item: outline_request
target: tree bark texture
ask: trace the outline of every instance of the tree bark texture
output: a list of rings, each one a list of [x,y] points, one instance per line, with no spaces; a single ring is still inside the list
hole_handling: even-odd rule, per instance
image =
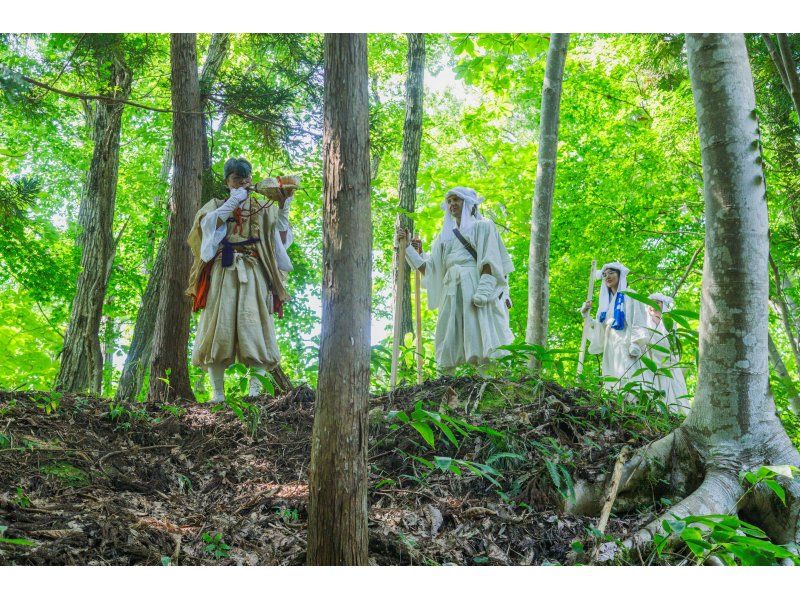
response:
[[[800,79],[798,76],[796,62],[793,55],[789,38],[786,33],[776,33],[777,44],[781,60],[782,60],[785,78],[784,82],[791,97],[798,115],[800,115]]]
[[[549,311],[549,265],[552,205],[555,183],[561,91],[569,34],[553,33],[550,38],[543,83],[540,120],[540,131],[535,188],[532,208],[528,274],[528,312],[526,338],[527,343],[546,347],[547,342]],[[530,365],[533,370],[539,366],[532,357]]]
[[[116,401],[133,402],[139,394],[146,373],[150,363],[152,352],[152,343],[159,300],[159,292],[164,269],[166,237],[159,242],[156,256],[137,316],[132,339],[116,394]],[[201,71],[199,82],[201,94],[206,94],[212,88],[228,50],[230,34],[222,34],[214,33],[212,37],[204,64]],[[204,159],[203,189],[202,196],[208,195],[210,200],[211,178],[209,174],[211,165],[207,134],[203,133],[205,141],[203,145]],[[171,140],[165,149],[160,178],[164,184],[168,183],[173,157]],[[203,107],[208,102],[204,95],[202,99]],[[204,203],[202,198],[200,204]]]
[[[90,111],[89,121],[92,125],[93,155],[78,216],[80,230],[78,244],[81,248],[81,266],[62,353],[60,367],[55,384],[55,389],[66,392],[82,392],[88,390],[98,394],[101,390],[103,362],[99,336],[103,306],[110,270],[109,265],[113,260],[115,245],[113,225],[119,162],[119,152],[123,104],[98,101]],[[108,96],[126,100],[130,93],[132,76],[120,50],[111,57]]]
[[[425,34],[412,33],[407,35],[408,40],[407,63],[408,71],[405,90],[406,108],[403,130],[403,139],[399,183],[399,207],[407,213],[414,213],[416,202],[417,176],[419,164],[423,117],[425,58]],[[406,333],[414,331],[412,316],[410,282],[411,272],[407,267],[403,282],[404,287],[399,335],[404,338]],[[413,234],[414,220],[405,213],[400,213],[401,225],[406,228]],[[396,267],[394,277],[398,275]],[[405,256],[398,257],[404,260]]]
[[[164,399],[173,396],[194,399],[188,375],[187,349],[189,337],[191,302],[184,292],[192,262],[192,256],[186,241],[195,214],[198,209],[202,190],[203,124],[200,112],[202,103],[197,69],[196,34],[171,34],[171,54],[174,162],[169,224],[163,277],[159,291],[159,300],[153,342],[150,384],[150,397]]]
[[[159,243],[158,252],[136,318],[132,339],[125,361],[115,397],[117,401],[132,403],[138,396],[152,356],[152,344],[158,307],[160,286],[163,274],[166,252],[166,238]]]
[[[325,34],[323,161],[324,179],[322,323],[318,387],[312,442],[309,495],[308,563],[314,565],[367,565],[368,534],[367,525],[367,463],[371,282],[371,231],[367,55],[366,34]]]

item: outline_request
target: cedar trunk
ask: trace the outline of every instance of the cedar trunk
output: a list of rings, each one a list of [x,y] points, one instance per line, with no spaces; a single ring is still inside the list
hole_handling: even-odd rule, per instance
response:
[[[425,55],[425,34],[412,33],[407,35],[408,41],[407,61],[408,71],[405,94],[406,100],[406,110],[404,123],[401,162],[399,177],[399,206],[404,212],[411,213],[415,212],[418,169],[419,165],[423,115]],[[403,339],[406,333],[415,331],[412,318],[410,283],[411,269],[406,267],[403,283],[404,288],[401,312],[401,326],[398,332]],[[401,226],[406,227],[413,236],[414,221],[405,213],[400,213]],[[398,275],[397,266],[395,266],[394,278]],[[406,259],[403,255],[397,259]]]
[[[187,356],[191,303],[185,292],[192,261],[192,255],[186,241],[195,214],[198,209],[202,190],[203,153],[202,146],[204,142],[200,90],[197,68],[196,45],[196,34],[171,34],[171,54],[174,162],[173,184],[163,277],[159,291],[159,301],[153,343],[150,383],[150,397],[164,399],[174,396],[190,399],[194,398],[189,379]]]
[[[537,161],[537,170],[531,220],[531,237],[529,249],[528,284],[528,312],[526,338],[527,343],[546,347],[547,342],[549,311],[549,264],[552,206],[555,182],[561,92],[565,60],[570,35],[554,33],[551,37],[546,62],[542,93],[540,124],[540,136]],[[540,365],[531,357],[530,367],[535,370]]]
[[[142,300],[137,316],[130,348],[127,354],[116,395],[116,401],[133,402],[140,392],[144,377],[150,363],[152,352],[152,344],[158,307],[161,283],[166,255],[166,237],[159,244],[155,260]],[[228,51],[230,34],[214,33],[211,39],[207,55],[200,75],[199,86],[202,94],[209,94]],[[211,197],[211,161],[206,130],[207,125],[204,119],[203,165],[204,169],[201,205]],[[165,149],[160,178],[166,184],[168,180],[172,161],[172,141]],[[204,96],[202,100],[204,106],[207,101]]]
[[[368,532],[367,527],[367,464],[371,283],[371,244],[370,173],[366,34],[325,34],[324,129],[323,138],[324,184],[322,321],[318,389],[312,440],[309,490],[308,565],[367,565]]]
[[[97,394],[101,392],[103,361],[99,336],[104,300],[115,249],[113,222],[118,174],[121,121],[124,104],[99,100],[91,111],[89,120],[92,126],[93,155],[79,212],[80,233],[77,244],[81,247],[81,267],[63,347],[60,367],[55,384],[55,389],[66,392],[81,392],[89,390]],[[110,62],[109,95],[119,99],[128,99],[131,87],[131,73],[119,51]]]

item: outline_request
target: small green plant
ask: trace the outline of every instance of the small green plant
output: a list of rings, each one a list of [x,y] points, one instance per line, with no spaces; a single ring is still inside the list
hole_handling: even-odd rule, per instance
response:
[[[25,546],[34,546],[37,544],[34,541],[22,538],[5,538],[5,533],[9,527],[5,526],[0,526],[0,543],[12,545]]]
[[[415,455],[407,455],[413,460],[423,465],[432,471],[451,472],[458,476],[463,475],[463,470],[467,470],[480,477],[487,480],[498,489],[502,487],[498,479],[503,476],[499,471],[487,464],[471,461],[443,456],[434,456],[432,461],[428,459]]]
[[[125,405],[121,403],[115,403],[111,402],[109,406],[108,418],[112,421],[117,421],[128,415],[128,411],[129,411]]]
[[[657,554],[661,557],[670,540],[678,538],[688,547],[694,560],[699,564],[705,562],[710,556],[716,556],[727,565],[774,565],[785,559],[789,559],[796,565],[800,565],[800,558],[786,547],[772,543],[761,529],[747,523],[732,515],[709,515],[705,516],[693,516],[663,521],[662,525],[667,535],[658,534],[653,538]]]
[[[16,399],[11,399],[5,404],[0,407],[0,417],[5,417],[11,414],[17,403]]]
[[[0,449],[9,447],[11,444],[11,437],[4,434],[0,434]]]
[[[162,382],[171,390],[170,380],[169,379],[171,375],[171,368],[167,368],[165,371],[165,377],[159,377],[158,380]]]
[[[44,473],[60,480],[67,486],[76,488],[86,486],[89,482],[88,475],[82,470],[75,467],[69,463],[65,462],[60,462],[43,466],[39,469]]]
[[[290,509],[284,507],[276,509],[275,514],[285,523],[289,523],[298,521],[299,517],[299,513],[297,509]]]
[[[16,496],[14,500],[14,503],[21,508],[26,508],[31,506],[32,502],[21,487],[16,487]]]
[[[259,405],[247,402],[242,398],[235,396],[226,397],[225,405],[226,403],[235,414],[246,426],[251,437],[255,438],[262,419],[262,412]],[[222,404],[211,408],[215,411],[224,408]]]
[[[166,412],[177,418],[179,418],[186,413],[186,409],[182,407],[173,405],[168,405],[164,404],[166,405],[161,405],[161,409]]]
[[[190,478],[183,474],[178,473],[177,476],[179,490],[184,493],[188,494],[192,490],[193,486]]]
[[[60,392],[53,391],[48,393],[36,394],[32,398],[37,407],[44,410],[48,414],[53,413],[58,407],[60,400],[63,395],[64,394]]]
[[[204,551],[205,552],[216,559],[227,557],[231,547],[225,543],[222,538],[222,533],[218,532],[212,535],[207,532],[203,534],[202,539],[205,544]]]
[[[573,350],[553,349],[547,349],[539,345],[524,343],[512,343],[498,348],[507,352],[508,354],[500,358],[499,362],[506,372],[510,371],[519,375],[523,375],[529,373],[529,363],[532,358],[540,364],[542,375],[563,376],[565,372],[564,363],[571,361],[576,361]]]
[[[659,534],[654,537],[654,545],[660,558],[671,540],[680,539],[689,549],[694,560],[698,563],[702,563],[714,555],[727,565],[754,565],[758,566],[778,564],[787,558],[796,565],[800,565],[799,547],[795,545],[777,545],[770,541],[766,533],[758,527],[743,521],[733,515],[713,514],[704,516],[692,516],[663,521],[662,526],[667,534],[663,535]],[[785,506],[785,490],[775,479],[780,476],[792,478],[800,472],[800,468],[787,465],[767,465],[753,471],[741,472],[740,482],[748,488],[738,502],[762,483],[773,492]]]
[[[161,556],[161,557],[160,561],[162,566],[171,566],[171,558],[168,556]]]
[[[398,429],[402,423],[409,426],[418,432],[423,439],[431,448],[435,448],[436,435],[434,430],[438,430],[447,442],[455,448],[460,446],[459,436],[462,442],[472,431],[484,434],[495,440],[502,441],[504,437],[503,433],[486,426],[476,426],[446,413],[430,411],[422,408],[422,404],[419,400],[410,414],[403,411],[391,411],[386,415],[389,421],[395,420],[400,423],[391,425],[389,429]]]

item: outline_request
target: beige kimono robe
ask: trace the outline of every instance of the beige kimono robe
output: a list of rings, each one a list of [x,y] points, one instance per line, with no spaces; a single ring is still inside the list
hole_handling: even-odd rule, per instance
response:
[[[233,265],[223,269],[219,255],[214,258],[206,304],[199,319],[192,355],[192,364],[204,369],[213,364],[228,366],[236,361],[250,367],[263,367],[270,370],[279,364],[280,358],[273,318],[273,294],[282,301],[289,299],[284,285],[286,272],[278,267],[275,248],[278,219],[278,206],[274,204],[243,220],[243,230],[238,234],[233,233],[235,223],[227,222],[227,234],[229,242],[238,242],[253,237],[261,239],[256,244],[245,246],[256,250],[257,257],[235,252]],[[187,295],[194,297],[200,272],[205,264],[200,257],[203,238],[203,218],[224,204],[223,200],[212,199],[197,212],[188,240],[194,258]],[[262,205],[256,198],[249,198],[243,205],[244,212],[257,209]]]

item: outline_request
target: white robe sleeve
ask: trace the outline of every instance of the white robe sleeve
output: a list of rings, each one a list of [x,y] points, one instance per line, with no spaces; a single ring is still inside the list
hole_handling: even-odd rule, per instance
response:
[[[285,202],[283,208],[279,208],[277,221],[274,230],[274,237],[273,244],[275,248],[275,255],[278,268],[285,272],[293,271],[293,265],[288,255],[287,251],[293,242],[293,234],[289,220],[289,210],[292,198],[290,197]],[[281,237],[281,232],[286,232],[286,242]]]
[[[221,218],[219,213],[220,208],[210,212],[201,218],[201,223],[202,238],[200,250],[200,257],[203,262],[208,262],[213,259],[223,238],[225,237],[227,226],[225,223],[226,215],[221,226],[216,227],[217,220]]]
[[[437,238],[434,243],[430,254],[422,254],[425,265],[425,271],[422,277],[422,285],[427,291],[429,309],[438,309],[443,295],[443,281],[444,277],[443,252],[443,247],[441,241]]]
[[[588,318],[585,320],[587,328],[587,338],[589,342],[588,350],[589,354],[595,355],[603,353],[605,346],[605,325],[600,323],[598,320]]]
[[[286,232],[286,242],[282,244],[287,251],[293,242],[293,232],[289,220],[289,211],[293,196],[286,199],[283,208],[279,208],[278,216],[277,229],[280,232]]]
[[[491,273],[501,282],[506,280],[507,276],[513,269],[513,265],[509,257],[499,233],[494,223],[489,220],[482,220],[475,223],[473,228],[474,244],[477,255],[477,267],[479,275],[484,266],[488,265],[491,269]]]

